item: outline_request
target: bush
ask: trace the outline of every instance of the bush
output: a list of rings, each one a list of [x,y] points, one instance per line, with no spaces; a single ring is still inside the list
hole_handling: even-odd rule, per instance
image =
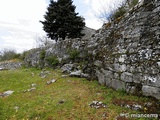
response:
[[[55,56],[50,56],[45,59],[49,65],[54,67],[58,65],[59,63],[59,61],[57,57]]]
[[[111,22],[124,15],[128,10],[129,9],[133,7],[137,4],[138,4],[139,0],[127,0],[123,1],[117,1],[117,2],[114,6],[110,5],[104,6],[102,4],[101,9],[98,16],[103,22]],[[107,8],[109,8],[110,12],[109,13]]]
[[[76,49],[71,49],[73,50],[68,50],[69,55],[69,59],[74,60],[79,57],[79,53],[80,54],[78,50]]]
[[[135,6],[137,3],[138,5],[139,0],[132,0],[131,4],[129,5],[130,7],[131,8]]]
[[[25,58],[28,53],[28,51],[23,51],[20,56],[19,58],[22,60],[26,59]]]
[[[21,54],[17,54],[15,50],[13,49],[4,49],[1,53],[0,57],[0,61],[10,60],[18,58],[16,59],[20,59]]]
[[[124,15],[126,12],[126,10],[124,6],[121,6],[121,8],[120,6],[112,16],[112,19],[115,20],[120,17]]]
[[[40,53],[40,59],[43,60],[44,60],[46,54],[45,50],[42,50]]]

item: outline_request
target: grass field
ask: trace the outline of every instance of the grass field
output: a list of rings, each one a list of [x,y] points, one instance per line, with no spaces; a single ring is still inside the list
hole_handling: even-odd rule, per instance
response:
[[[149,98],[133,96],[129,95],[122,91],[115,91],[111,89],[104,86],[100,86],[97,81],[88,81],[84,78],[64,77],[60,70],[46,70],[50,72],[47,73],[45,78],[41,78],[39,75],[41,71],[34,68],[25,69],[27,68],[20,68],[22,69],[4,71],[0,71],[0,93],[8,90],[12,90],[15,92],[11,95],[6,97],[0,97],[0,120],[115,120],[117,116],[118,116],[122,113],[127,113],[131,114],[136,113],[140,113],[139,111],[133,110],[125,107],[121,107],[112,103],[114,99],[142,102],[150,101]],[[97,108],[92,108],[88,105],[93,101],[101,101],[108,106],[106,108],[102,108],[96,109]],[[47,85],[46,82],[53,79],[57,79],[54,83]],[[134,118],[136,120],[152,120],[149,118]],[[36,84],[34,91],[28,91],[28,89],[33,88],[32,84]],[[132,120],[133,118],[127,118],[119,118],[119,120]]]

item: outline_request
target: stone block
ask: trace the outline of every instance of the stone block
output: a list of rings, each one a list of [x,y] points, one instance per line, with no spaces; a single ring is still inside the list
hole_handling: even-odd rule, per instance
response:
[[[124,90],[125,88],[125,82],[119,80],[113,79],[110,81],[110,85],[109,86],[117,90]]]
[[[143,83],[144,85],[148,85],[156,87],[159,87],[160,85],[160,75],[156,74],[158,75],[151,75],[147,74],[143,76]]]
[[[142,94],[146,96],[152,96],[158,99],[160,99],[160,88],[148,86],[147,85],[143,85],[145,86],[142,86]]]
[[[121,74],[121,80],[125,82],[133,82],[133,74],[131,73],[125,72]]]
[[[110,78],[113,79],[114,77],[114,75],[112,71],[102,69],[102,71],[106,78]]]
[[[99,83],[104,85],[105,83],[105,76],[100,70],[96,70],[96,76],[98,77],[98,81]]]

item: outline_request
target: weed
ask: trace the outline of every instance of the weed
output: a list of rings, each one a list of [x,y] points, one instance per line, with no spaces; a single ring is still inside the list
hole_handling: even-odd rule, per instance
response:
[[[59,61],[57,57],[55,56],[49,56],[45,59],[49,65],[53,67],[57,66],[59,63]]]
[[[74,60],[79,57],[79,53],[80,54],[78,50],[76,49],[70,49],[69,51],[68,49],[69,57],[71,60]]]

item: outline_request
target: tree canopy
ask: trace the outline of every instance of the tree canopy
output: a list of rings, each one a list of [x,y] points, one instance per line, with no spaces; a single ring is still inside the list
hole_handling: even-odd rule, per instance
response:
[[[45,32],[46,32],[48,37],[57,41],[59,39],[57,38],[62,38],[63,40],[67,37],[69,38],[73,38],[82,37],[83,35],[81,32],[85,25],[84,18],[80,16],[77,15],[79,14],[75,12],[76,6],[74,5],[72,0],[59,0],[55,1],[51,0],[49,6],[47,7],[47,11],[45,15],[44,16],[45,20],[43,21],[39,21],[43,24],[43,28]]]

